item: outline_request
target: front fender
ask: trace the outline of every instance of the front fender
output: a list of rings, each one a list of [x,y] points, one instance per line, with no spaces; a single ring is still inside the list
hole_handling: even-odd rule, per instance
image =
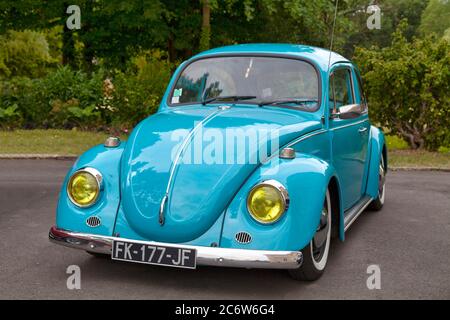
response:
[[[120,185],[119,181],[120,165],[121,158],[125,144],[123,141],[117,148],[107,148],[102,145],[96,146],[89,150],[79,157],[73,166],[69,171],[65,179],[60,192],[57,209],[56,220],[56,227],[74,232],[87,233],[111,236],[113,233],[116,215],[120,201]],[[96,203],[92,207],[82,209],[74,205],[69,199],[66,191],[68,180],[74,172],[85,167],[91,167],[96,169],[103,175],[103,189]],[[101,219],[101,225],[95,228],[89,227],[86,223],[86,219],[94,215]]]
[[[291,160],[276,159],[258,168],[240,189],[226,210],[220,247],[248,249],[275,250],[299,250],[305,247],[311,240],[318,226],[328,184],[330,180],[335,174],[333,167],[329,163],[310,155],[297,153],[296,158]],[[248,212],[246,202],[248,194],[252,187],[258,183],[270,179],[277,180],[287,188],[290,199],[289,208],[276,224],[264,225],[254,220]],[[235,234],[241,231],[246,231],[252,235],[252,241],[248,244],[240,244],[235,239]]]
[[[386,148],[385,139],[383,132],[379,129],[371,125],[370,138],[370,158],[368,175],[367,188],[366,194],[375,199],[378,197],[379,164],[380,162],[381,156],[385,156],[385,165],[387,171],[388,165],[387,152]]]

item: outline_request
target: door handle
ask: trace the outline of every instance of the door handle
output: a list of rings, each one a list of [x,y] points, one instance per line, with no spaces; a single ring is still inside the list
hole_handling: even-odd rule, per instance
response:
[[[362,134],[364,133],[368,130],[367,127],[360,127],[358,130],[359,133]]]

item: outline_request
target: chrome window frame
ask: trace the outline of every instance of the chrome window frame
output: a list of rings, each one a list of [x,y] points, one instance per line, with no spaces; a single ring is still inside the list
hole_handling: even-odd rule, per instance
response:
[[[269,107],[274,107],[285,108],[314,113],[321,109],[322,105],[322,96],[323,92],[322,79],[322,74],[319,68],[313,60],[304,57],[300,57],[292,54],[271,53],[245,52],[247,53],[230,53],[210,54],[198,57],[191,60],[187,60],[186,64],[182,68],[178,73],[171,87],[166,99],[166,104],[169,108],[173,108],[201,104],[201,102],[190,102],[174,104],[170,103],[173,96],[175,89],[177,83],[183,73],[188,66],[197,61],[212,58],[237,57],[257,57],[276,58],[280,58],[301,61],[310,64],[316,72],[318,84],[318,97],[317,106],[313,109],[309,109],[298,106],[297,107],[278,105]],[[258,103],[247,101],[243,101],[242,104],[253,105],[258,106]],[[224,101],[218,101],[217,104],[224,104]]]
[[[331,88],[330,87],[330,81],[334,75],[335,72],[341,70],[346,70],[348,73],[350,80],[351,91],[352,97],[352,103],[340,106],[337,110],[338,112],[339,108],[356,104],[355,88],[354,84],[353,73],[353,69],[351,66],[347,66],[343,65],[345,66],[339,66],[332,70],[331,74],[328,77],[328,87],[329,85],[328,91],[328,95],[327,97],[329,102]],[[335,94],[333,92],[333,108],[329,108],[334,111],[335,98]],[[334,83],[333,85],[333,90],[334,88]],[[330,113],[333,114],[333,113],[334,112]]]

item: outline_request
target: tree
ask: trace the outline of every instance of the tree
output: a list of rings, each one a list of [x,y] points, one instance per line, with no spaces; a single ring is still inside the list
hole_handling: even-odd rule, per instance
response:
[[[142,48],[146,49],[152,47],[160,45],[164,40],[165,35],[160,23],[163,6],[159,0],[122,1],[118,0],[79,0],[75,2],[81,8],[81,30],[69,30],[66,26],[66,21],[69,16],[66,12],[67,7],[72,3],[66,0],[30,0],[16,1],[0,0],[0,33],[10,29],[22,30],[27,29],[43,30],[58,26],[62,27],[63,57],[63,63],[77,68],[75,48],[77,38],[83,45],[83,59],[82,64],[88,70],[92,69],[92,61],[94,57],[104,58],[109,65],[124,66],[130,57]]]
[[[350,11],[343,13],[350,19],[352,26],[351,32],[347,36],[344,51],[344,55],[352,57],[355,46],[368,48],[372,46],[385,47],[390,45],[392,41],[392,35],[395,31],[399,23],[404,19],[408,20],[408,24],[405,28],[404,33],[406,39],[411,40],[413,36],[417,36],[422,13],[427,5],[429,0],[380,0],[373,2],[381,9],[381,29],[368,29],[366,24],[368,19],[367,8],[369,2],[365,0],[361,1],[355,0],[353,4],[349,6],[351,8]]]
[[[444,39],[450,42],[450,28],[448,28],[445,32],[443,38]]]
[[[161,0],[162,9],[162,19],[159,31],[164,37],[164,41],[160,43],[158,47],[167,51],[168,51],[170,61],[174,62],[180,59],[184,59],[191,56],[195,52],[197,52],[200,41],[201,27],[202,24],[201,5],[200,1],[184,0]]]
[[[213,13],[211,31],[212,29],[212,42],[213,46],[225,44],[253,42],[284,42],[302,44],[308,44],[323,47],[329,47],[330,43],[336,2],[327,0],[287,0],[283,1],[275,0],[247,0],[243,1],[233,0],[219,2],[218,7]],[[345,38],[351,27],[348,17],[343,16],[336,20],[336,48],[342,48]],[[352,1],[342,0],[339,3],[339,13],[348,10]]]
[[[414,39],[409,43],[403,34],[407,23],[403,22],[394,34],[391,46],[382,49],[375,47],[369,49],[357,48],[355,60],[361,68],[367,91],[370,105],[370,116],[376,122],[404,138],[412,148],[427,148],[433,151],[441,146],[450,146],[450,43],[442,39],[440,40],[433,36],[428,36],[422,39]]]
[[[423,13],[420,28],[421,33],[424,35],[431,33],[435,33],[439,36],[443,36],[445,32],[450,26],[450,1],[445,0],[431,0]]]
[[[211,22],[210,24],[211,16],[211,12],[210,1],[208,0],[202,0],[202,26],[199,49],[201,50],[201,51],[209,49],[210,45],[211,31]]]
[[[9,30],[4,36],[0,36],[0,76],[12,77],[17,76],[25,76],[33,78],[43,76],[46,72],[46,67],[55,62],[50,55],[48,44],[44,36],[40,33],[28,30],[20,32]]]
[[[24,30],[29,29],[42,31],[47,29],[51,29],[56,26],[64,26],[62,39],[63,43],[62,53],[63,55],[63,63],[68,65],[75,66],[75,44],[72,32],[65,27],[66,9],[68,5],[66,0],[28,0],[16,1],[0,0],[0,33],[4,33],[8,30]]]
[[[83,44],[83,64],[88,71],[92,69],[93,58],[102,59],[108,67],[124,68],[129,59],[139,51],[155,47],[164,40],[164,35],[161,31],[160,22],[161,13],[163,9],[160,2],[156,0],[123,1],[117,0],[100,0],[95,1],[89,0],[80,3],[82,27],[78,32],[79,39]]]

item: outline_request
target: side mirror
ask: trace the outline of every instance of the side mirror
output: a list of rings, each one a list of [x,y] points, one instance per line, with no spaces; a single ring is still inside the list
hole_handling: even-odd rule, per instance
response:
[[[351,104],[353,105],[348,105],[340,107],[339,110],[338,114],[335,115],[336,118],[345,119],[353,119],[358,117],[361,116],[362,112],[362,108],[360,104]]]

